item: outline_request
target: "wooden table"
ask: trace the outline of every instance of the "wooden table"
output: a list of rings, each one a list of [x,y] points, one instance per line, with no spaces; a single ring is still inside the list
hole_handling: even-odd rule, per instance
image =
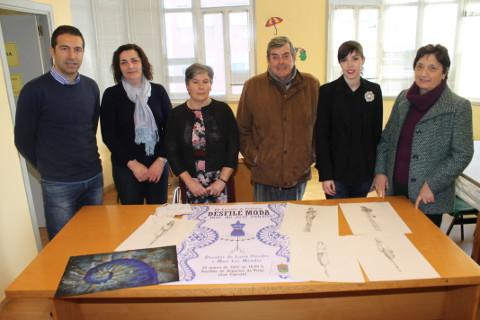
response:
[[[330,319],[476,319],[480,280],[480,268],[404,197],[388,197],[387,199],[412,230],[408,237],[442,277],[434,279],[353,283],[329,283],[315,282],[209,285],[161,285],[110,291],[75,297],[53,300],[52,308],[55,319],[163,319],[167,318],[176,319]],[[22,299],[37,298],[52,299],[69,257],[75,255],[110,252],[143,222],[146,217],[154,211],[154,206],[97,206],[83,208],[45,248],[7,289],[6,294],[9,299]],[[341,214],[339,219],[341,234],[351,234],[344,218]],[[329,204],[339,203],[335,200],[304,201],[304,203]],[[342,200],[344,202],[379,201],[375,198]]]

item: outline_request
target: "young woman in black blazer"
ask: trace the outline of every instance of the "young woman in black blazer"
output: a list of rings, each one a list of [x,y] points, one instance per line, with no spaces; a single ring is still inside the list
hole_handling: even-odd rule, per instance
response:
[[[361,77],[361,72],[365,59],[361,44],[355,41],[347,41],[338,48],[338,60],[342,70],[342,75],[337,79],[320,87],[320,91],[316,127],[316,167],[327,198],[338,198],[365,197],[371,189],[374,172],[377,145],[381,136],[383,116],[383,101],[380,86]]]

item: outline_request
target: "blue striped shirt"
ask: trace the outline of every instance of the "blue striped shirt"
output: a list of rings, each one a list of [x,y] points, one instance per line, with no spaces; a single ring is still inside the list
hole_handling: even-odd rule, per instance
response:
[[[55,80],[64,85],[75,85],[79,83],[80,81],[80,75],[78,72],[73,82],[71,82],[60,74],[55,68],[56,67],[52,67],[50,71],[51,74]]]

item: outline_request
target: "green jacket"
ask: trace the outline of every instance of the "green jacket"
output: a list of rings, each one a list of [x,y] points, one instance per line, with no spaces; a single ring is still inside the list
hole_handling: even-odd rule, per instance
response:
[[[455,192],[454,180],[459,176],[469,163],[473,155],[472,111],[470,102],[454,93],[447,87],[436,102],[416,125],[412,143],[412,148],[409,172],[409,181],[408,185],[409,199],[414,203],[423,184],[427,182],[435,198],[435,202],[427,205],[420,203],[420,209],[427,214],[438,214],[450,212],[453,208]],[[410,107],[410,102],[406,99],[406,89],[397,98],[377,149],[377,154],[375,174],[385,174],[388,178],[389,188],[386,194],[393,195],[393,175],[398,141],[402,128]]]
[[[249,79],[244,85],[238,108],[237,116],[240,138],[240,150],[251,169],[253,182],[279,187],[291,187],[310,178],[310,167],[314,161],[314,129],[316,118],[319,84],[318,80],[309,74],[298,72],[291,85],[287,91],[275,83],[266,72]]]

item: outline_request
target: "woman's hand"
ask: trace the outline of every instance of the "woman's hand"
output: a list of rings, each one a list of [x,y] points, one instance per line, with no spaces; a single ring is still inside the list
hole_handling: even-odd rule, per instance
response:
[[[427,204],[435,202],[435,197],[426,181],[421,188],[418,196],[415,202],[415,208],[419,209],[418,208],[420,204],[420,202],[423,202],[425,204]]]
[[[148,181],[152,183],[157,183],[160,179],[163,173],[166,159],[158,157],[152,164],[148,169]]]
[[[383,198],[388,190],[389,186],[388,185],[388,179],[386,175],[382,174],[377,174],[374,179],[373,184],[374,188],[376,191],[378,196]]]
[[[323,189],[326,194],[332,196],[334,196],[336,193],[334,180],[327,180],[322,182]]]
[[[226,186],[226,183],[221,180],[218,179],[215,181],[207,187],[207,192],[212,196],[218,196],[222,193]]]
[[[208,192],[206,188],[204,188],[202,184],[196,178],[192,178],[187,181],[184,180],[185,183],[190,192],[196,197],[200,197],[207,196],[208,194]]]
[[[127,162],[127,166],[133,173],[135,177],[139,182],[143,182],[147,180],[148,178],[148,169],[146,166],[134,159]]]

